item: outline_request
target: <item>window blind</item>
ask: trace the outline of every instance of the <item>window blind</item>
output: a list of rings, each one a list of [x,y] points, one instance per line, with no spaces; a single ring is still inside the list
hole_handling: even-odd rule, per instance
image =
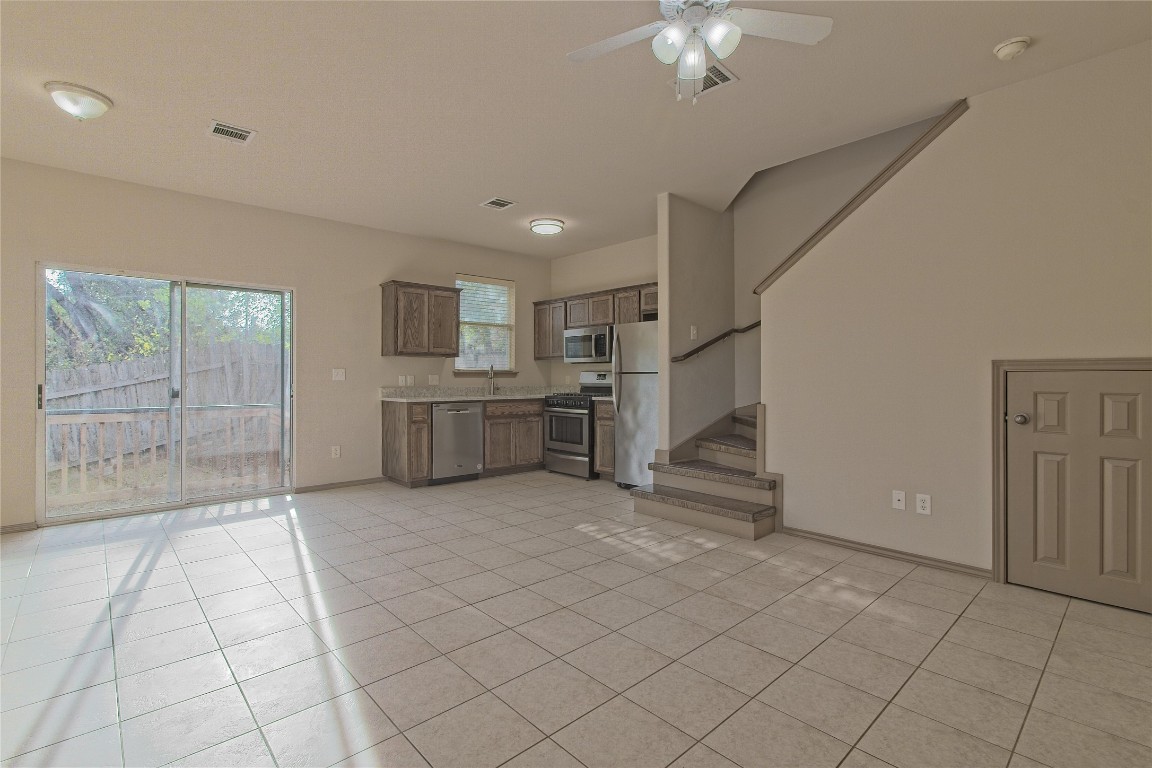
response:
[[[514,281],[458,274],[455,287],[460,288],[460,352],[454,367],[460,370],[486,370],[491,366],[498,370],[512,370],[514,366],[515,312],[515,285]]]

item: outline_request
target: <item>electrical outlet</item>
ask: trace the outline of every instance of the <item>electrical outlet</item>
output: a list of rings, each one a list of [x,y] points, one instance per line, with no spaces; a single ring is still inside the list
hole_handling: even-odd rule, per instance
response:
[[[905,492],[901,490],[892,490],[892,497],[891,508],[897,510],[906,510]]]
[[[931,496],[927,494],[916,494],[916,506],[915,510],[918,514],[931,515]]]
[[[428,382],[429,386],[439,386],[439,375],[433,374],[428,374]]]
[[[341,449],[339,445],[331,446],[331,458],[335,459],[339,459],[341,456]]]
[[[690,340],[696,340],[698,337],[698,330],[696,325],[690,325]]]
[[[406,386],[414,386],[414,380],[415,380],[413,375],[408,375],[405,377],[406,381]]]
[[[342,368],[332,368],[332,381],[346,381],[346,369]]]
[[[398,375],[398,385],[402,387],[405,386],[406,381],[406,377],[403,375]]]
[[[571,383],[571,377],[569,376],[565,376],[564,379],[564,384],[566,385],[570,385]]]

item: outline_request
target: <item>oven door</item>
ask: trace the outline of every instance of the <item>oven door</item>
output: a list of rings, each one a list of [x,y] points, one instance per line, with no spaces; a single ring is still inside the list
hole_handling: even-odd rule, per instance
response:
[[[585,455],[590,454],[591,443],[589,426],[590,422],[590,413],[585,410],[546,407],[544,411],[545,429],[545,449]]]

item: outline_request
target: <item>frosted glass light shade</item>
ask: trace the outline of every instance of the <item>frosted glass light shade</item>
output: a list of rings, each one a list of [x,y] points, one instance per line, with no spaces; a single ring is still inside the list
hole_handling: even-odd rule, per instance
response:
[[[556,219],[535,219],[530,222],[530,228],[533,233],[540,235],[553,235],[558,234],[564,230],[564,221]]]
[[[666,64],[671,64],[676,61],[684,47],[690,31],[688,26],[683,20],[679,20],[666,27],[653,38],[652,45],[653,52],[657,59]]]
[[[45,88],[51,95],[55,103],[63,110],[80,120],[91,119],[102,115],[114,104],[107,96],[88,88],[70,83],[55,81],[45,83]]]
[[[743,34],[738,26],[724,19],[714,16],[706,21],[702,28],[703,35],[709,48],[718,59],[725,59],[735,51]]]
[[[678,63],[678,78],[682,80],[695,80],[702,79],[706,74],[705,45],[704,41],[699,34],[692,34],[686,42]]]

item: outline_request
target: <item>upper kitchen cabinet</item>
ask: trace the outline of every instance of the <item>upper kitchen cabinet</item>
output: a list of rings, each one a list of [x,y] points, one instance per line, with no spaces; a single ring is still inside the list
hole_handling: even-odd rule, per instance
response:
[[[419,356],[456,357],[459,353],[459,288],[394,281],[382,283],[382,356]]]
[[[603,325],[610,325],[614,323],[614,305],[612,292],[590,296],[566,300],[567,310],[567,328],[575,328]]]
[[[534,359],[541,359],[562,358],[564,350],[564,331],[566,327],[566,306],[564,301],[551,301],[534,303]]]
[[[641,318],[640,307],[640,290],[633,289],[616,293],[614,297],[615,309],[615,323],[619,324],[639,322]]]
[[[640,288],[640,312],[642,321],[655,320],[658,314],[658,287],[655,285]]]

